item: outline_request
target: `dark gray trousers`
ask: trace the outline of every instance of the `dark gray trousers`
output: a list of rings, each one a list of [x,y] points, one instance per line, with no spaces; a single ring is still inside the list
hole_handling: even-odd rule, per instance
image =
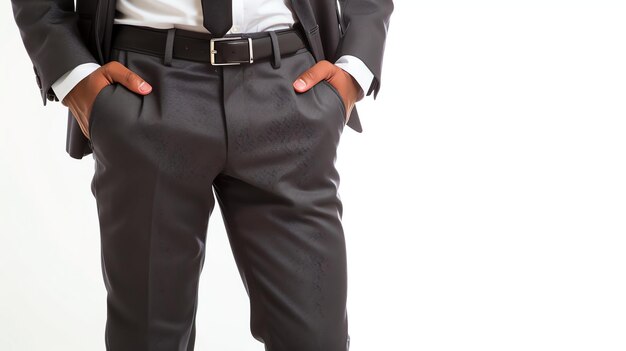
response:
[[[109,59],[121,62],[153,85],[153,92],[143,97],[116,83],[105,87],[98,95],[93,107],[90,124],[95,170],[91,186],[97,205],[101,237],[102,271],[107,293],[106,350],[111,351],[192,351],[194,347],[199,278],[204,260],[207,225],[217,197],[235,260],[250,301],[252,335],[272,351],[346,351],[349,345],[346,305],[347,283],[346,250],[341,222],[342,206],[338,193],[339,177],[335,167],[336,151],[344,125],[344,106],[336,90],[324,80],[305,93],[295,93],[291,83],[316,61],[306,48],[282,58],[280,67],[275,69],[268,60],[240,66],[214,66],[206,63],[175,59],[167,66],[161,57],[115,48]]]

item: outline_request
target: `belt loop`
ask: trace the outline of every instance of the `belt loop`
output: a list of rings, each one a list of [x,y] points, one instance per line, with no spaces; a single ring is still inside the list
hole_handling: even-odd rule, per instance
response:
[[[171,66],[172,59],[173,55],[173,49],[174,37],[176,29],[177,28],[171,28],[167,30],[167,35],[165,48],[164,59],[163,63],[167,66]]]
[[[272,30],[268,32],[271,40],[273,56],[272,61],[271,63],[273,68],[276,69],[280,67],[281,63],[281,55],[280,51],[279,44],[275,30]]]

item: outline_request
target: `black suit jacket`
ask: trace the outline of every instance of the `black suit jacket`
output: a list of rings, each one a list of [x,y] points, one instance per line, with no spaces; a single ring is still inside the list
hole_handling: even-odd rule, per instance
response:
[[[111,36],[115,12],[116,0],[77,0],[75,9],[73,0],[12,0],[14,16],[27,52],[32,62],[44,105],[48,101],[59,101],[50,86],[66,72],[83,63],[94,62],[101,64],[105,63],[111,49]],[[316,61],[324,59],[334,62],[339,56],[347,54],[359,57],[374,74],[373,82],[369,88],[365,87],[367,96],[373,92],[375,100],[380,88],[382,62],[389,21],[394,6],[392,0],[338,0],[341,11],[339,13],[337,0],[290,0],[296,16],[305,29],[308,41]],[[68,120],[66,144],[66,150],[71,157],[79,159],[92,152],[88,140],[83,134],[76,120],[68,109]],[[362,131],[357,110],[354,106],[347,125],[358,132]]]

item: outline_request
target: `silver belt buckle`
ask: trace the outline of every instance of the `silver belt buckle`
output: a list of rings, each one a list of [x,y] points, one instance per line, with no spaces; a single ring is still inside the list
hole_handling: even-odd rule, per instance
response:
[[[214,42],[219,41],[229,41],[241,39],[245,39],[242,37],[230,37],[226,38],[210,38],[210,61],[211,65],[219,66],[226,65],[239,65],[242,63],[253,63],[253,53],[252,38],[248,37],[249,57],[249,61],[238,61],[234,62],[216,63],[215,60],[215,55],[217,52]]]

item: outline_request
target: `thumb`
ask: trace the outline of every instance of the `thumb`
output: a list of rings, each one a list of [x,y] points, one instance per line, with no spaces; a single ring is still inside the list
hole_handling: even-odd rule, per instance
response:
[[[116,61],[111,61],[105,65],[105,71],[109,79],[113,82],[117,82],[123,85],[127,88],[132,91],[140,94],[145,95],[151,92],[152,88],[145,80],[122,64]]]
[[[329,61],[323,60],[318,62],[314,65],[301,74],[293,83],[293,87],[299,92],[305,92],[313,86],[320,82],[323,79],[328,79],[332,74],[332,65]]]

